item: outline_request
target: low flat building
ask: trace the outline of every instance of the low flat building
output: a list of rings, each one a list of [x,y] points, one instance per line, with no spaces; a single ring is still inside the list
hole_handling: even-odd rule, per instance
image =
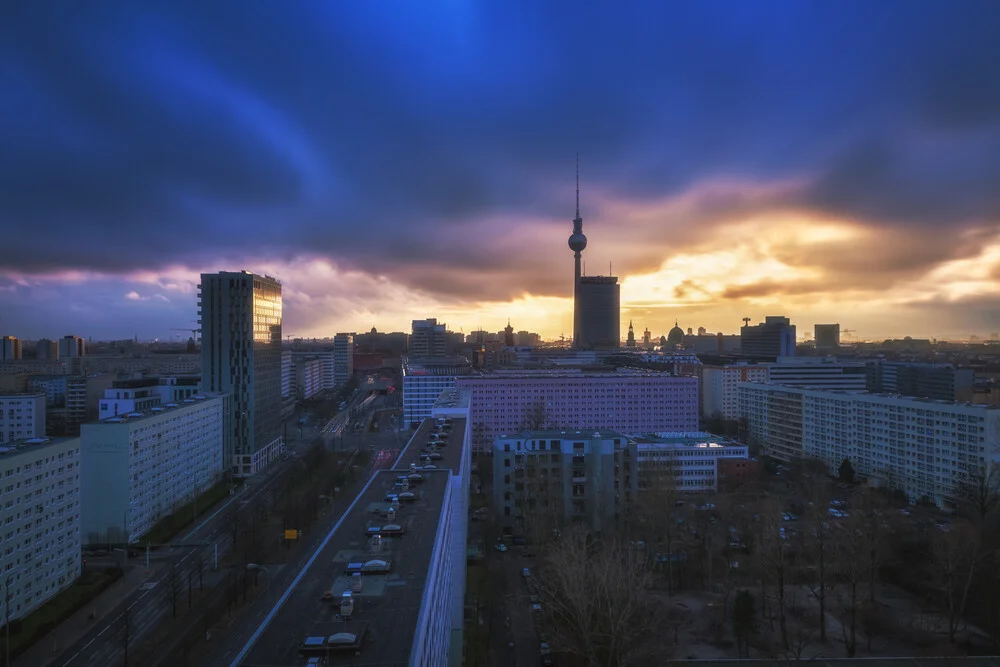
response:
[[[635,449],[636,472],[638,479],[638,494],[654,489],[666,482],[674,484],[674,489],[680,492],[717,492],[720,487],[720,481],[729,468],[720,462],[747,462],[749,458],[747,445],[703,432],[687,433],[663,433],[638,436],[634,439]]]
[[[5,591],[10,597],[7,609],[12,620],[25,617],[59,592],[73,584],[81,574],[80,511],[80,491],[81,479],[79,438],[29,438],[0,446],[0,481],[4,501],[0,506],[0,537],[3,548],[0,552],[0,570],[4,578],[13,575]]]
[[[81,429],[82,469],[82,526],[84,544],[135,542],[159,521],[219,481],[224,473],[224,442],[229,426],[229,402],[227,396],[198,394],[179,403],[168,403],[140,412],[125,413],[96,422],[83,424]]]

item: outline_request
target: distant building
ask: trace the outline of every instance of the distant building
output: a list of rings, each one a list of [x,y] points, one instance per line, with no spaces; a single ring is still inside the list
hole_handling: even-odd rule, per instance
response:
[[[446,355],[446,324],[438,324],[435,317],[423,320],[413,320],[409,344],[409,357],[414,358],[440,357]]]
[[[323,360],[315,356],[297,355],[294,357],[295,387],[295,393],[296,399],[301,401],[313,398],[323,390]]]
[[[833,357],[779,357],[777,362],[761,364],[767,371],[766,382],[784,385],[817,389],[852,391],[864,391],[866,387],[866,367],[864,361],[841,361]]]
[[[72,335],[66,335],[59,342],[59,353],[62,358],[67,358],[82,357],[86,356],[86,341],[82,338]]]
[[[6,502],[0,504],[0,523],[5,529],[4,549],[0,553],[0,570],[9,585],[4,587],[3,596],[8,599],[5,609],[11,621],[25,617],[61,591],[74,584],[81,575],[80,508],[80,489],[81,479],[79,438],[65,438],[53,439],[38,437],[8,443],[0,448],[0,477],[5,487],[3,496]]]
[[[636,341],[632,321],[630,320],[629,324],[627,337],[626,342],[626,347],[632,349],[636,348]]]
[[[995,407],[862,392],[823,391],[744,382],[740,387],[741,412],[747,420],[748,444],[762,447],[761,452],[787,462],[806,456],[819,458],[834,472],[846,458],[850,460],[856,473],[876,483],[904,490],[912,503],[924,496],[938,504],[950,504],[957,484],[1000,458],[1000,409]]]
[[[580,319],[578,339],[574,340],[574,346],[580,349],[617,349],[621,346],[620,329],[620,287],[617,276],[581,276],[578,282],[576,300]]]
[[[168,403],[140,412],[129,413],[82,425],[80,443],[82,455],[80,516],[84,544],[133,543],[152,529],[155,524],[221,480],[226,468],[223,443],[230,418],[228,397],[198,394],[180,403]]]
[[[948,401],[972,401],[975,370],[966,368],[957,368],[952,364],[877,360],[868,366],[874,375],[869,375],[870,382],[869,389],[883,392]]]
[[[0,395],[0,443],[4,443],[19,440],[44,437],[46,433],[46,396],[41,393],[18,393],[20,394]]]
[[[724,419],[734,421],[739,419],[739,383],[744,382],[766,382],[768,377],[767,368],[761,365],[734,364],[730,365],[705,365],[700,368],[700,404],[702,416],[706,418],[720,417]]]
[[[39,360],[59,360],[59,344],[56,342],[49,339],[40,339],[36,345],[36,358]]]
[[[474,449],[486,450],[494,439],[503,434],[515,434],[525,430],[549,429],[610,430],[626,434],[657,432],[696,431],[698,427],[698,379],[693,377],[677,377],[671,374],[647,371],[586,372],[570,368],[557,370],[507,371],[457,377],[456,387],[471,391],[471,412],[473,421]]]
[[[721,333],[688,335],[683,336],[683,347],[696,353],[703,354],[723,354],[740,352],[742,343],[740,335],[729,335]]]
[[[350,333],[337,333],[334,338],[334,351],[333,388],[339,387],[347,383],[352,377],[354,373],[354,335]]]
[[[539,334],[527,331],[517,331],[516,344],[520,347],[535,347],[539,346],[541,342],[541,338]]]
[[[13,336],[4,336],[0,338],[0,361],[15,361],[22,359],[22,345],[21,340]]]
[[[230,395],[233,402],[231,430],[226,439],[226,461],[235,477],[248,477],[269,466],[277,457],[281,449],[282,375],[281,341],[282,311],[281,284],[273,278],[243,271],[201,275],[199,320],[202,328],[202,368],[203,388],[206,392]]]
[[[840,324],[814,324],[814,330],[815,346],[817,350],[824,351],[835,351],[839,349],[840,343]]]
[[[444,390],[456,388],[456,377],[472,373],[471,363],[465,357],[454,356],[450,357],[413,358],[405,357],[402,364],[402,381],[404,422],[412,425],[417,424],[430,417],[435,403]]]
[[[746,357],[763,359],[795,356],[796,336],[796,327],[790,323],[788,318],[780,316],[767,316],[764,322],[754,326],[746,325],[741,328],[741,354]]]
[[[281,395],[284,400],[294,396],[295,380],[295,371],[292,350],[286,348],[281,350]]]
[[[612,431],[598,430],[530,430],[515,434],[498,436],[493,443],[493,503],[500,526],[522,534],[550,531],[557,524],[580,520],[596,531],[613,529],[635,497],[637,486],[636,476],[630,468],[635,459],[635,449],[624,435]]]

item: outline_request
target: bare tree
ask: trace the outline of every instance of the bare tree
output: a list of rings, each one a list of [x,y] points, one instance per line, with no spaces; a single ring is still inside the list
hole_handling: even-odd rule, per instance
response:
[[[576,655],[592,667],[620,666],[655,656],[657,615],[648,591],[653,581],[646,562],[624,540],[608,537],[597,540],[579,524],[567,529],[550,547],[538,581],[541,602],[550,621],[553,648]]]
[[[981,556],[981,543],[979,531],[969,523],[960,522],[947,532],[940,532],[931,539],[931,554],[935,564],[942,601],[948,613],[948,640],[954,644],[956,634],[960,627],[967,605],[978,562]]]
[[[863,516],[855,512],[845,519],[838,519],[830,533],[833,538],[833,552],[835,556],[834,569],[835,576],[842,586],[838,596],[841,611],[844,616],[841,623],[845,647],[848,657],[854,657],[857,649],[857,634],[860,609],[860,589],[868,582],[869,548]]]
[[[770,581],[774,586],[780,632],[780,639],[783,650],[789,650],[789,640],[786,609],[786,585],[790,568],[787,554],[790,531],[786,531],[782,523],[780,508],[773,501],[762,503],[759,508],[758,523],[760,530],[760,539],[757,552],[760,560],[762,578]]]
[[[964,480],[955,489],[954,500],[958,507],[977,520],[979,525],[983,525],[988,517],[1000,503],[1000,467],[995,463],[991,462],[976,467],[967,473]]]

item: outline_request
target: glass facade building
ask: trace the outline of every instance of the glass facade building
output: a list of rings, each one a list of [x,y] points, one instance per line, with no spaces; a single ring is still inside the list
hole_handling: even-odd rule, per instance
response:
[[[281,326],[282,312],[281,285],[273,278],[243,271],[201,275],[199,304],[202,339],[202,357],[203,391],[230,394],[232,398],[232,425],[225,444],[234,477],[244,477],[252,475],[268,466],[278,455],[282,446],[281,431]]]

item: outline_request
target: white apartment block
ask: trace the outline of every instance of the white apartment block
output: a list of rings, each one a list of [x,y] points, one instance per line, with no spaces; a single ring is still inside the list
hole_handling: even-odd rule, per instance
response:
[[[122,532],[127,533],[127,542],[134,542],[151,529],[157,522],[218,482],[224,471],[224,440],[230,427],[229,403],[227,395],[199,395],[178,403],[169,403],[141,412],[128,413],[81,425],[83,481],[81,490],[82,510],[81,524],[84,544],[122,542]]]
[[[701,410],[702,417],[711,418],[719,416],[727,420],[739,420],[739,383],[744,382],[766,382],[768,374],[766,367],[759,365],[726,365],[724,366],[705,366],[700,370]]]
[[[293,360],[293,354],[291,349],[282,349],[281,354],[281,394],[282,398],[289,398],[294,395],[295,383],[295,370]]]
[[[323,379],[324,361],[316,356],[304,357],[300,356],[295,358],[294,368],[295,372],[295,395],[298,400],[305,400],[313,397],[323,390],[324,386]]]
[[[0,598],[0,618],[5,619],[8,612],[11,620],[24,617],[78,579],[81,572],[80,529],[80,438],[31,438],[0,446],[0,536],[0,571],[3,583],[10,577],[10,583]],[[4,606],[9,593],[9,608]]]
[[[686,433],[665,433],[635,437],[636,449],[635,455],[639,495],[645,490],[652,489],[672,477],[676,490],[682,492],[717,492],[719,485],[719,461],[723,459],[749,459],[748,446],[702,432]]]
[[[912,503],[925,496],[938,504],[947,504],[954,490],[968,474],[1000,461],[1000,407],[877,394],[810,390],[749,383],[741,386],[741,403],[747,416],[750,435],[778,457],[786,461],[799,455],[819,458],[835,471],[846,457],[858,475],[906,492]],[[773,433],[778,433],[779,448],[769,448],[767,439]],[[792,445],[797,431],[797,451]],[[783,407],[772,409],[776,401]]]
[[[20,393],[18,394],[0,395],[0,443],[23,439],[44,437],[45,433],[46,417],[46,396],[41,393]]]
[[[404,422],[408,424],[418,423],[430,417],[436,401],[443,391],[456,388],[456,375],[436,375],[410,374],[404,373],[402,382],[403,398]]]

